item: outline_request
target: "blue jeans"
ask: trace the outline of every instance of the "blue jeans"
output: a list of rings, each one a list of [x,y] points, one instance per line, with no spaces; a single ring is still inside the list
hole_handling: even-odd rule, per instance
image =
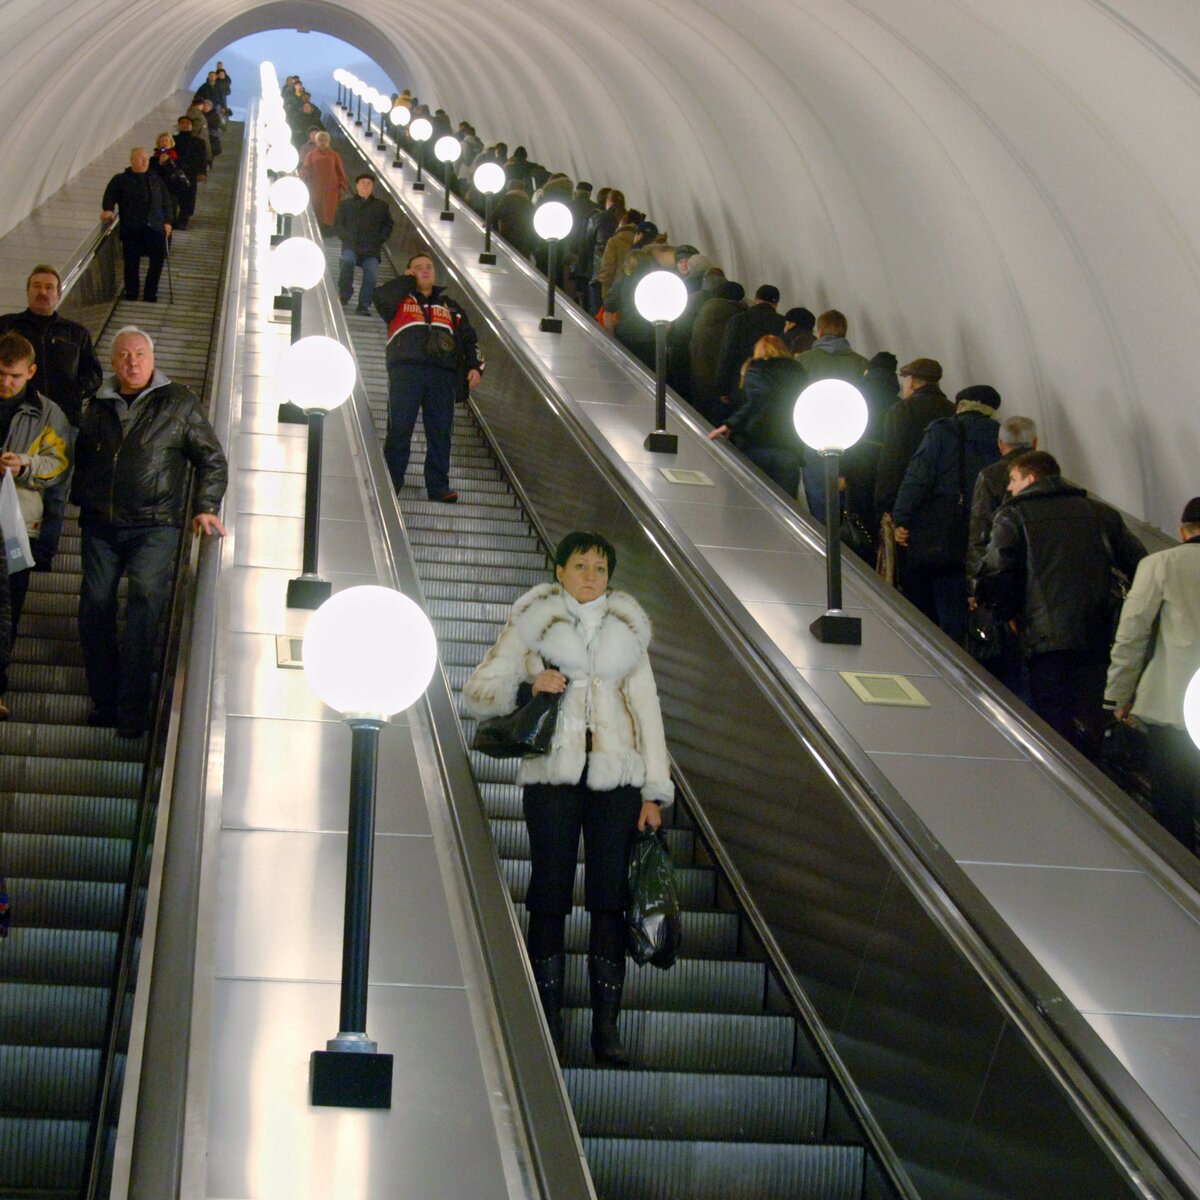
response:
[[[398,491],[403,484],[411,449],[411,442],[418,415],[422,414],[427,447],[423,474],[429,498],[438,498],[450,491],[449,477],[454,406],[457,387],[457,372],[439,367],[410,364],[395,364],[388,367],[389,389],[388,427],[383,451],[393,485]]]
[[[357,304],[358,309],[369,309],[373,296],[380,264],[379,256],[359,255],[352,249],[343,249],[341,253],[337,288],[339,297],[343,304],[348,303],[353,291],[354,266],[360,266],[362,270],[362,281]]]
[[[83,586],[79,605],[79,628],[90,695],[96,708],[115,715],[122,724],[141,725],[147,720],[153,672],[157,664],[159,625],[172,586],[173,568],[181,531],[176,526],[121,529],[84,527],[82,535]],[[118,585],[123,574],[127,580],[124,632],[117,638]]]

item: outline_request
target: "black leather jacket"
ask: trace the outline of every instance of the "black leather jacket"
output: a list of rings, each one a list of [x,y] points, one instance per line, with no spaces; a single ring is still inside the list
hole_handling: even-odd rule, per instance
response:
[[[994,516],[989,544],[980,566],[977,595],[995,606],[999,618],[1018,617],[1022,644],[1029,654],[1068,649],[1107,653],[1113,625],[1111,569],[1114,565],[1131,578],[1146,550],[1127,529],[1118,512],[1056,476],[1047,476],[1002,503]]]
[[[34,346],[38,371],[36,382],[37,390],[55,400],[73,426],[79,427],[84,402],[95,393],[103,380],[103,371],[88,330],[82,325],[57,315],[47,318],[41,317],[27,310],[0,316],[0,334],[14,332],[21,334]]]
[[[196,396],[182,384],[173,383],[156,370],[149,387],[136,402],[127,430],[122,431],[114,380],[100,390],[86,409],[76,446],[72,500],[80,506],[82,525],[127,528],[183,525],[188,465],[196,471],[194,513],[217,513],[227,484],[226,458]]]
[[[380,257],[383,246],[391,235],[394,223],[387,202],[375,196],[365,199],[357,194],[341,201],[337,207],[333,229],[334,235],[342,240],[342,250],[351,249],[358,255]]]

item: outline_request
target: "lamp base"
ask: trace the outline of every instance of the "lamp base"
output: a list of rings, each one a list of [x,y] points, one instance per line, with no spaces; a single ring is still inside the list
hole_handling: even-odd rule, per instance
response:
[[[562,329],[562,320],[555,317],[546,316],[541,319],[539,326],[540,332],[561,333]]]
[[[851,645],[862,645],[862,623],[860,618],[850,616],[840,611],[830,610],[818,617],[810,626],[810,630],[819,642],[828,644]]]
[[[315,1106],[379,1109],[391,1108],[393,1074],[393,1058],[392,1054],[313,1051],[310,1058],[310,1103]]]
[[[274,296],[273,301],[273,308],[278,312],[291,311],[293,307],[293,300],[291,294],[285,291],[281,291]]]
[[[286,235],[282,234],[272,234],[270,238],[270,245],[272,248],[278,245],[283,241],[286,240]]]
[[[354,122],[356,128],[362,128],[363,124],[360,118]]]
[[[317,576],[303,574],[288,581],[286,607],[313,610],[318,609],[332,594],[332,583]]]
[[[399,170],[403,170],[403,164],[402,160],[398,157],[396,157],[391,164],[394,169]]]
[[[678,436],[661,431],[652,431],[645,439],[643,444],[645,449],[655,453],[676,454],[678,450]]]
[[[489,252],[481,252],[478,260],[481,265],[495,265],[497,261],[497,257],[495,253]]]
[[[449,221],[451,222],[455,220],[455,214],[451,211],[443,211],[438,215],[442,221]]]
[[[379,151],[385,151],[387,148],[386,142],[380,141],[376,143],[376,149]]]
[[[414,191],[422,192],[425,190],[425,186],[424,182],[417,181],[413,183],[412,187]]]
[[[305,411],[297,405],[291,402],[285,402],[279,405],[277,419],[279,423],[302,425],[307,427],[308,421]]]

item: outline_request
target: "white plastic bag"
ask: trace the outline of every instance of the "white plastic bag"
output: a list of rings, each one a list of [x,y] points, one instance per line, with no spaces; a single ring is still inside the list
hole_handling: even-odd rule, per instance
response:
[[[0,529],[3,533],[9,574],[34,567],[34,560],[24,519],[21,513],[16,487],[11,471],[4,471],[3,480],[0,484]]]

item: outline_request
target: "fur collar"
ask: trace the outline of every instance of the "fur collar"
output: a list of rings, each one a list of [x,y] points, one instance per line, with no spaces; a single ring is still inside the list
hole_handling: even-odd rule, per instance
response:
[[[592,671],[599,676],[621,680],[632,671],[648,648],[652,632],[650,621],[641,606],[627,593],[612,590],[608,595],[608,606],[594,644],[594,662],[589,663],[588,651],[563,603],[563,590],[557,582],[535,586],[514,605],[513,623],[525,644],[569,677],[580,677]]]

